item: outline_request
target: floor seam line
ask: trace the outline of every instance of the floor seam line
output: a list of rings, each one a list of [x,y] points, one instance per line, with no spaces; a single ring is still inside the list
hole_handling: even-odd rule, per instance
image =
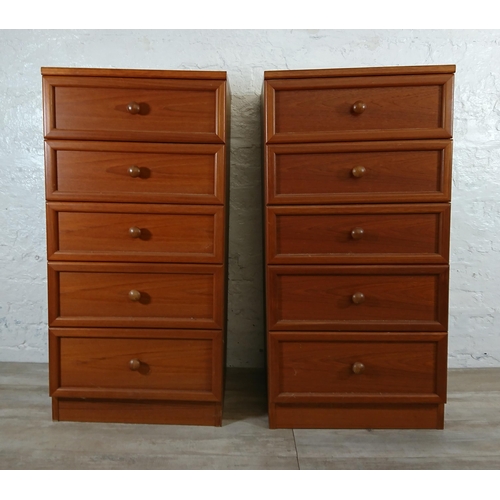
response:
[[[296,454],[296,458],[298,469],[299,470],[301,470],[300,466],[299,455],[298,457],[298,452],[295,435],[295,431],[296,430],[292,429],[292,433],[293,437],[295,450]]]

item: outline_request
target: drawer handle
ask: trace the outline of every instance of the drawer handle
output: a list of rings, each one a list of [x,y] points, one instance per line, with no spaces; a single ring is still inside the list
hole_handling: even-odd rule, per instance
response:
[[[366,168],[362,166],[357,166],[353,168],[351,172],[354,177],[356,178],[360,178],[364,176],[366,172]]]
[[[130,227],[129,230],[129,235],[133,238],[139,238],[141,235],[141,229],[137,227]]]
[[[127,110],[131,115],[139,114],[141,110],[141,107],[139,103],[132,101],[134,102],[130,102],[127,106]]]
[[[364,233],[364,232],[363,228],[358,227],[354,227],[356,228],[352,229],[351,234],[352,239],[356,240],[360,240],[363,237]]]
[[[355,304],[360,304],[364,302],[365,301],[365,297],[363,293],[361,292],[357,292],[352,295],[352,302]]]
[[[131,177],[135,178],[140,177],[141,173],[141,171],[140,167],[134,166],[132,166],[128,168],[128,172]]]
[[[355,362],[352,366],[352,372],[355,374],[360,374],[364,372],[365,368],[364,364],[360,362]]]
[[[130,290],[128,296],[131,301],[139,301],[141,298],[141,294],[139,291],[135,290]]]
[[[352,105],[352,109],[353,113],[358,115],[363,113],[366,109],[367,106],[366,105],[363,101],[357,101]]]
[[[137,371],[140,369],[141,365],[141,364],[140,360],[136,359],[131,359],[129,362],[129,367],[131,371]]]

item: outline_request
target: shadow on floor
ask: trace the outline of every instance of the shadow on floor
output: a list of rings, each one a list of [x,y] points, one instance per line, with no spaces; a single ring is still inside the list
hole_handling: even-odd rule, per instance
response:
[[[267,406],[266,373],[264,370],[243,368],[228,368],[226,371],[226,381],[223,414],[223,426],[228,423],[247,419],[250,417],[266,417],[267,424]]]

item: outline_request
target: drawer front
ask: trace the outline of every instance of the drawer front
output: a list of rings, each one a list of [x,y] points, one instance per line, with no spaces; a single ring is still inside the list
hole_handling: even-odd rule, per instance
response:
[[[284,142],[317,142],[353,140],[413,139],[450,138],[452,134],[451,119],[453,75],[439,75],[324,78],[269,80],[264,83],[267,119],[266,128],[266,139],[269,143]]]
[[[49,299],[51,303],[49,321],[51,326],[84,326],[178,328],[221,329],[222,325],[224,287],[222,266],[210,265],[126,264],[102,263],[59,263],[53,262],[49,264]]]
[[[266,147],[267,204],[311,204],[384,202],[437,202],[450,201],[451,193],[451,170],[452,146],[450,141],[392,141],[388,142],[369,143],[276,145]]]
[[[46,183],[46,200],[77,201],[101,201],[163,203],[223,204],[225,199],[225,147],[218,145],[204,145],[160,144],[65,141],[45,141]]]
[[[135,141],[219,143],[225,142],[224,116],[225,112],[225,82],[216,80],[149,79],[133,78],[63,77],[43,76],[44,105],[44,129],[45,137],[51,139],[115,140]]]
[[[130,393],[156,399],[167,396],[184,399],[195,398],[207,399],[214,398],[216,393],[220,392],[221,378],[221,362],[222,337],[220,331],[175,331],[138,329],[134,330],[108,329],[57,329],[50,329],[50,351],[55,363],[51,367],[51,393],[59,397],[73,397],[87,395],[87,397],[110,397],[110,392],[115,391],[114,397],[130,397]]]
[[[447,331],[448,279],[448,266],[268,266],[268,330],[305,330],[440,331]]]
[[[48,256],[50,260],[75,260],[108,261],[222,263],[224,243],[224,212],[222,206],[126,205],[122,204],[65,203],[47,203],[48,232]]]
[[[273,264],[344,263],[391,263],[395,264],[430,263],[444,264],[448,262],[449,240],[450,206],[446,204],[416,204],[414,205],[373,205],[324,207],[320,206],[286,207],[271,207],[267,208],[268,220],[268,262]]]
[[[316,333],[271,333],[269,343],[272,375],[271,395],[273,402],[334,402],[366,402],[383,399],[387,402],[412,402],[431,403],[446,402],[446,352],[447,334],[372,334],[354,333],[350,334]]]

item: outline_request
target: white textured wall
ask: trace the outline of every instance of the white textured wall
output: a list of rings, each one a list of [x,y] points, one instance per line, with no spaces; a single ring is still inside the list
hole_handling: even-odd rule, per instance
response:
[[[24,30],[0,32],[0,360],[45,362],[47,358],[45,231],[43,153],[40,66],[55,66],[227,70],[232,92],[232,125],[230,203],[230,258],[228,360],[229,366],[263,366],[264,327],[263,322],[261,235],[262,231],[260,95],[264,70],[402,65],[457,64],[455,108],[449,355],[451,367],[500,367],[500,30],[361,30],[205,30],[84,31]]]

